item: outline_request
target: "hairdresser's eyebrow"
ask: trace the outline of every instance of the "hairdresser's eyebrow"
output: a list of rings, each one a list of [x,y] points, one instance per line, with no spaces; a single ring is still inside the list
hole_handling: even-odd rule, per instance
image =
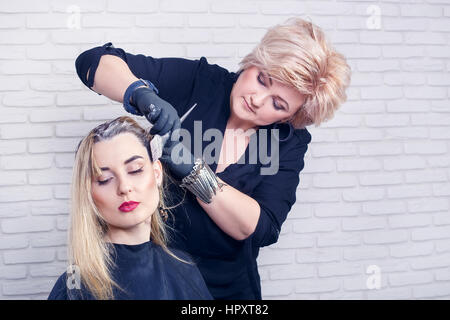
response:
[[[287,107],[287,111],[289,111],[289,105],[286,100],[285,100],[279,96],[277,95],[278,98],[285,103]],[[270,74],[267,74],[268,79],[269,78],[270,85],[271,87],[273,83],[272,80],[272,76],[271,78]]]
[[[136,155],[134,156],[133,156],[125,161],[124,162],[125,165],[135,160],[140,158],[141,159],[145,159],[141,156]],[[109,167],[104,167],[100,168],[102,171],[106,171],[110,170]]]

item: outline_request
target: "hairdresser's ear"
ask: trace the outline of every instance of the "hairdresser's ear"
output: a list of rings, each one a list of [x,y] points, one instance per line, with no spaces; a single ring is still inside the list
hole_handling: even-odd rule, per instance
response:
[[[162,165],[160,161],[161,160],[157,160],[152,163],[155,177],[158,186],[161,186],[163,178],[163,172]]]

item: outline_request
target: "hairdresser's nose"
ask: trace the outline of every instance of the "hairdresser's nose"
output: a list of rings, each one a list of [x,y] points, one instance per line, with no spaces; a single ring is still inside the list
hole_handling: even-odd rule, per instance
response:
[[[267,94],[262,92],[257,92],[259,93],[254,94],[250,99],[252,106],[253,107],[258,109],[262,107],[264,104],[268,95]]]

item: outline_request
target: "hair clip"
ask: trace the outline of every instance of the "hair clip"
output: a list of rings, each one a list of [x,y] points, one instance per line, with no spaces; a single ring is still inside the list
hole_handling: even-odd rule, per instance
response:
[[[162,137],[159,135],[154,135],[151,141],[150,142],[150,149],[153,161],[157,161],[162,155],[163,144]]]

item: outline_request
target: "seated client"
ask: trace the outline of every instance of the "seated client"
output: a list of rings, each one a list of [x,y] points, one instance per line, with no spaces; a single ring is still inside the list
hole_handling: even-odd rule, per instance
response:
[[[153,158],[149,146],[152,136],[131,118],[124,116],[102,124],[93,129],[79,144],[76,153],[72,180],[70,221],[68,247],[69,266],[66,272],[60,276],[47,299],[208,299],[212,298],[199,271],[186,253],[168,248],[164,220],[162,214],[166,212],[163,187],[166,181],[161,162]]]

